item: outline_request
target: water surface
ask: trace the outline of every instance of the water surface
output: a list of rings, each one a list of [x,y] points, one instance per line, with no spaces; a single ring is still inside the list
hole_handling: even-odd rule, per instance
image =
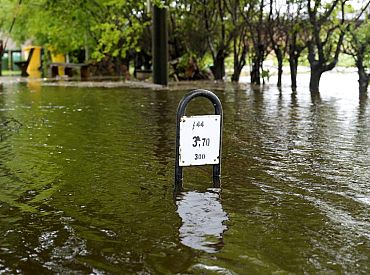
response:
[[[184,191],[174,197],[173,190],[175,139],[175,118],[178,102],[189,89],[159,90],[121,88],[63,87],[10,83],[1,87],[0,96],[0,273],[196,273],[247,274],[281,272],[286,273],[370,273],[370,157],[370,122],[369,99],[359,99],[356,90],[326,87],[320,94],[312,95],[303,87],[293,94],[288,86],[279,91],[273,84],[254,90],[249,87],[237,87],[230,84],[212,85],[224,107],[224,124],[222,189],[212,188],[211,169],[207,166],[184,169]],[[208,114],[212,108],[204,99],[189,106],[189,114]]]

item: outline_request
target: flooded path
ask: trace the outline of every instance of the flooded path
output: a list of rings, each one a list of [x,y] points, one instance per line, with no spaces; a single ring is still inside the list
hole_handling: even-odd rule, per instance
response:
[[[312,95],[304,85],[293,94],[288,86],[279,90],[273,85],[266,85],[263,89],[253,90],[249,85],[213,84],[209,86],[221,100],[224,110],[222,189],[212,188],[210,167],[184,168],[184,191],[173,198],[173,186],[175,151],[175,118],[178,102],[190,88],[208,88],[199,83],[178,85],[166,90],[122,87],[77,87],[23,83],[2,84],[0,92],[0,273],[149,273],[153,274],[194,273],[249,274],[278,272],[309,273],[345,273],[366,274],[370,272],[370,99],[359,99],[356,88],[350,88],[345,76],[329,75],[320,94]],[[209,113],[213,109],[208,102],[199,98],[199,104],[189,105],[189,113]]]

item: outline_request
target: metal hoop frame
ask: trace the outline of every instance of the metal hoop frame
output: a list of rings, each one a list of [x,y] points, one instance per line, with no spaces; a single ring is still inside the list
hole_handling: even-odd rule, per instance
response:
[[[219,156],[220,156],[219,163],[213,165],[213,181],[214,187],[219,187],[221,183],[221,162],[222,140],[223,112],[221,103],[218,97],[213,93],[207,90],[197,89],[192,91],[185,95],[178,105],[177,114],[176,137],[176,152],[175,175],[175,188],[177,189],[182,186],[183,176],[183,168],[179,164],[179,156],[180,134],[180,124],[181,118],[185,115],[187,107],[191,100],[198,97],[204,97],[210,100],[214,107],[215,115],[220,115],[220,133]]]

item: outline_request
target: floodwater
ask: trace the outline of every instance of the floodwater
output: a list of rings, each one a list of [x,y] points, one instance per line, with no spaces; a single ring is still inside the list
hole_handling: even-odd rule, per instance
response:
[[[221,100],[224,110],[222,169],[222,187],[217,189],[212,186],[211,166],[184,167],[184,191],[173,194],[175,150],[175,121],[177,105],[192,84],[167,90],[90,87],[70,87],[29,83],[3,83],[0,92],[0,273],[11,274],[19,273],[38,274],[60,273],[183,274],[329,273],[370,274],[370,99],[359,97],[356,87],[348,88],[345,76],[337,76],[317,94],[310,94],[304,85],[293,94],[288,86],[279,90],[273,84],[254,90],[249,86],[237,87],[230,84],[212,84],[211,88]],[[194,99],[188,109],[188,114],[206,114],[212,112],[212,107],[205,99]],[[204,88],[205,84],[195,83],[194,87]]]

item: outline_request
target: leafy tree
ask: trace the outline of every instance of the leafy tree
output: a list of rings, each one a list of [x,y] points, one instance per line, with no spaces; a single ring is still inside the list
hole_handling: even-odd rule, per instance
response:
[[[227,15],[228,17],[225,1],[221,0],[212,0],[210,1],[202,0],[202,7],[204,18],[204,22],[205,28],[207,32],[207,43],[213,59],[213,64],[212,71],[216,80],[222,80],[225,75],[225,59],[229,54],[229,50],[230,44],[232,40],[232,36],[229,29],[230,24],[228,24]]]
[[[362,22],[358,16],[351,24],[344,17],[349,0],[332,0],[328,1],[312,0],[290,0],[284,1],[269,0],[153,0],[151,4],[163,6],[165,3],[169,9],[169,55],[172,60],[176,60],[185,73],[189,65],[199,66],[206,55],[211,56],[213,61],[213,72],[215,79],[222,79],[225,75],[225,58],[232,53],[234,59],[232,81],[239,81],[241,72],[249,55],[251,66],[251,83],[260,84],[263,77],[263,63],[269,52],[273,50],[278,62],[278,85],[281,85],[282,66],[284,58],[288,55],[293,90],[298,85],[296,80],[298,60],[304,50],[308,48],[308,58],[311,68],[310,91],[318,91],[321,74],[334,68],[341,52],[346,33],[348,34],[344,49],[355,59],[359,73],[360,91],[366,90],[369,82],[369,29],[368,16]],[[3,0],[0,12],[0,26],[3,33],[12,28],[12,38],[19,42],[31,38],[34,44],[38,44],[57,52],[64,53],[83,50],[94,60],[109,63],[118,74],[121,66],[127,65],[134,58],[138,67],[150,68],[151,50],[151,17],[146,1],[98,0]],[[360,13],[364,12],[369,5],[367,0]],[[140,57],[146,59],[139,62]]]
[[[270,0],[269,9],[270,9],[268,17],[268,31],[272,47],[278,62],[278,79],[277,86],[281,87],[282,83],[283,63],[284,59],[287,49],[287,42],[288,36],[286,32],[286,16],[288,15],[287,11],[284,11],[285,7],[283,6],[275,0]]]
[[[242,69],[246,64],[246,60],[249,48],[248,41],[249,40],[248,33],[247,23],[245,19],[249,19],[254,7],[253,1],[244,1],[236,0],[232,1],[230,0],[229,11],[231,16],[233,28],[233,39],[232,43],[233,49],[233,58],[234,62],[233,67],[232,81],[237,82],[239,81]]]
[[[268,29],[267,31],[268,26],[266,20],[266,14],[265,9],[267,5],[266,1],[261,0],[252,2],[253,6],[250,10],[251,12],[247,18],[247,13],[243,15],[248,27],[250,35],[250,40],[253,47],[249,54],[251,61],[251,80],[252,84],[260,85],[263,72],[263,63],[267,56],[269,52],[270,43]]]
[[[142,1],[120,1],[116,0],[114,1],[102,1],[101,6],[102,9],[107,16],[105,19],[98,22],[92,28],[92,30],[98,38],[98,45],[94,52],[94,58],[101,59],[108,54],[117,57],[126,58],[130,50],[137,49],[138,42],[145,28],[151,22],[145,11],[145,6]]]
[[[177,1],[172,5],[170,5],[172,12],[171,14],[172,36],[170,40],[174,47],[174,51],[177,59],[182,51],[181,56],[187,53],[191,53],[200,58],[208,52],[211,56],[213,61],[212,72],[216,80],[222,80],[225,75],[225,58],[229,55],[230,47],[233,37],[233,28],[235,28],[229,21],[230,15],[230,11],[238,1],[232,0],[192,0],[188,1],[185,0],[181,1]]]
[[[203,57],[208,52],[208,40],[207,42],[208,35],[206,30],[204,18],[203,19],[204,12],[202,8],[203,3],[199,4],[198,1],[192,1],[185,0],[181,1],[172,1],[169,6],[170,14],[169,42],[170,44],[170,56],[172,60],[182,57],[184,55],[193,55],[199,59]]]
[[[91,50],[93,59],[99,60],[108,57],[121,63],[129,54],[130,50],[137,49],[139,39],[150,21],[144,10],[146,5],[141,1],[125,1],[113,0],[109,1],[99,0],[84,1],[74,0],[66,0],[62,1],[50,0],[24,0],[22,4],[12,35],[15,40],[22,42],[31,37],[33,42],[42,45],[47,48],[52,48],[55,52],[66,53],[76,50],[85,49]]]
[[[22,3],[22,0],[20,0],[17,2],[12,1],[8,0],[4,0],[2,3],[2,8],[0,11],[0,34],[4,34],[8,37],[4,40],[6,41],[0,40],[0,77],[2,74],[2,59],[4,52],[4,51],[7,47],[8,39],[13,29],[18,11],[21,3]]]
[[[323,73],[331,70],[336,66],[341,49],[345,33],[344,27],[345,27],[344,9],[347,0],[333,0],[328,3],[318,0],[308,0],[307,5],[311,35],[311,38],[308,43],[308,60],[310,64],[311,71],[310,78],[310,83],[309,87],[311,92],[318,92],[320,80]],[[341,14],[341,18],[338,20],[338,10]]]
[[[286,20],[284,26],[285,31],[287,39],[288,55],[289,65],[290,69],[291,85],[292,89],[295,90],[297,86],[298,60],[302,53],[307,47],[308,41],[309,36],[310,38],[309,32],[306,27],[308,21],[304,19],[308,15],[304,13],[305,1],[297,0],[287,1]]]
[[[176,1],[176,11],[172,13],[171,20],[173,32],[172,41],[177,53],[180,49],[194,54],[199,58],[207,54],[211,55],[213,61],[212,72],[216,80],[222,80],[225,75],[225,60],[233,47],[234,61],[234,71],[232,77],[232,81],[238,81],[240,76],[241,71],[245,64],[248,43],[246,39],[247,31],[244,14],[252,1],[240,0],[213,0],[209,1],[203,0],[195,0],[191,1]]]
[[[91,23],[91,18],[86,15],[80,3],[76,8],[77,1],[68,0],[64,1],[53,1],[41,0],[27,1],[22,2],[19,13],[17,16],[12,35],[13,39],[19,42],[23,42],[30,38],[33,40],[33,43],[53,48],[57,52],[65,53],[80,47],[84,47],[86,42],[88,27]]]
[[[348,31],[347,42],[344,46],[344,52],[349,55],[352,56],[355,61],[356,66],[358,70],[359,80],[358,79],[360,96],[363,96],[367,94],[370,78],[370,27],[369,14],[364,14],[364,11],[369,7],[370,3],[369,1],[361,10],[359,14],[353,20],[352,24],[348,27]]]

